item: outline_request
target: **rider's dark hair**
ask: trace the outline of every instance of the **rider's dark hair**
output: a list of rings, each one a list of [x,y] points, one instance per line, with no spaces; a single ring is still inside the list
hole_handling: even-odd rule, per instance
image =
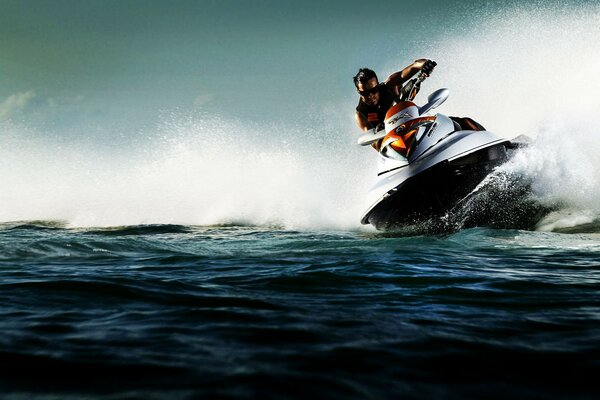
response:
[[[358,88],[358,84],[360,83],[364,84],[370,80],[371,79],[375,77],[378,81],[376,73],[372,70],[367,68],[361,68],[358,72],[353,78],[355,86]]]

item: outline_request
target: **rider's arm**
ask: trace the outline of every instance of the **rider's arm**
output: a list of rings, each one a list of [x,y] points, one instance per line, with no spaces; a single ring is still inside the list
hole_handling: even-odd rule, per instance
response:
[[[361,130],[366,131],[367,131],[370,129],[370,125],[366,119],[357,111],[355,114],[355,118],[358,126]]]
[[[418,59],[411,64],[400,71],[396,72],[389,76],[385,83],[397,96],[399,93],[399,87],[405,82],[411,78],[417,73],[421,70],[424,65],[428,60],[426,59]]]

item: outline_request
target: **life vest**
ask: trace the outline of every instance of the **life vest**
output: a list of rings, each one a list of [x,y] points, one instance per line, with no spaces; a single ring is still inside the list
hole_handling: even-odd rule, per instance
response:
[[[378,104],[374,106],[364,103],[361,98],[357,107],[356,110],[368,123],[371,129],[376,127],[380,123],[384,122],[386,113],[393,103],[397,96],[384,84],[379,84],[379,99]]]

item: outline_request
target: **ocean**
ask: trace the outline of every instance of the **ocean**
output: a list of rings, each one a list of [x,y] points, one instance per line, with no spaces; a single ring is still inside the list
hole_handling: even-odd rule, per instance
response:
[[[115,398],[435,398],[592,399],[598,395],[600,324],[600,239],[597,223],[576,234],[475,228],[444,235],[403,236],[347,230],[289,230],[275,227],[148,225],[96,229],[68,228],[57,223],[35,221],[0,225],[0,323],[3,333],[0,346],[0,389],[4,398]]]

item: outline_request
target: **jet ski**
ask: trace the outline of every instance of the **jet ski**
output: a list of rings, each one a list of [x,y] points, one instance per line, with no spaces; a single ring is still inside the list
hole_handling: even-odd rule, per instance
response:
[[[430,95],[426,104],[420,107],[412,101],[399,99],[387,112],[383,129],[373,129],[360,137],[357,143],[364,146],[374,144],[378,150],[378,170],[376,182],[368,194],[368,207],[361,219],[361,224],[372,224],[376,229],[386,231],[442,217],[474,189],[497,166],[507,160],[509,151],[515,147],[509,140],[501,138],[477,124],[461,124],[459,118],[451,118],[442,114],[426,115],[429,111],[443,104],[449,96],[449,89],[438,89]],[[402,91],[410,94],[408,98],[413,99],[422,77],[412,81],[412,87]]]

